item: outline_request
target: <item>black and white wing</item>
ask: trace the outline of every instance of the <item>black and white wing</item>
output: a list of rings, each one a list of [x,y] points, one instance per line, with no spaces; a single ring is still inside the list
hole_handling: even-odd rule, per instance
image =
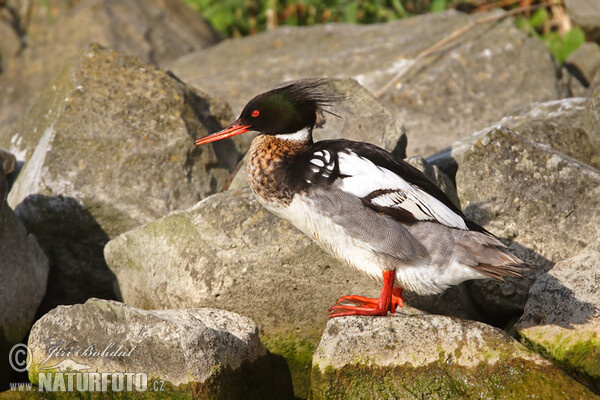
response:
[[[405,222],[424,221],[431,221],[462,230],[475,230],[488,232],[483,228],[469,220],[449,199],[442,191],[419,171],[407,163],[395,159],[388,153],[372,145],[342,140],[336,140],[319,149],[315,147],[308,161],[312,174],[307,179],[308,183],[326,180],[339,189],[360,198],[367,207]]]
[[[464,230],[468,229],[464,218],[452,210],[444,203],[418,186],[409,182],[391,170],[376,164],[368,158],[362,157],[355,153],[351,151],[339,153],[340,189],[361,198],[365,204],[381,211],[389,210],[391,214],[401,213],[416,220],[425,221],[435,221],[447,226]]]

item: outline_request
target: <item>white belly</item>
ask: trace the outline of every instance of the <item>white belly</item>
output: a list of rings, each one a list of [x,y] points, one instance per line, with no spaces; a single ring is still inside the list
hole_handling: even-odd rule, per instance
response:
[[[368,243],[355,237],[348,235],[342,226],[335,223],[329,218],[315,211],[315,207],[308,198],[296,195],[289,205],[283,208],[274,207],[262,201],[258,198],[265,208],[280,217],[287,220],[316,242],[320,247],[348,265],[364,273],[373,279],[381,282],[383,278],[382,271],[396,269],[396,280],[395,285],[423,295],[439,293],[451,286],[469,279],[478,279],[486,277],[473,269],[451,260],[444,266],[431,264],[428,258],[419,259],[410,264],[388,257],[380,257]]]
[[[296,195],[291,203],[285,208],[275,208],[259,199],[265,208],[279,217],[287,220],[312,239],[322,248],[336,258],[366,274],[376,280],[382,281],[382,271],[386,268],[374,259],[371,247],[365,242],[346,234],[343,228],[339,225],[334,223],[331,219],[316,212],[310,202]]]

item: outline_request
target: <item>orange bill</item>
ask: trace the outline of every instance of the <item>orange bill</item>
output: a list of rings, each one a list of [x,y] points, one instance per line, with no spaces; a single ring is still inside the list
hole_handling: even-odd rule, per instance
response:
[[[240,121],[239,119],[234,122],[222,130],[217,132],[198,139],[195,141],[195,145],[200,145],[216,141],[237,135],[248,131],[251,126],[249,125],[241,125]]]

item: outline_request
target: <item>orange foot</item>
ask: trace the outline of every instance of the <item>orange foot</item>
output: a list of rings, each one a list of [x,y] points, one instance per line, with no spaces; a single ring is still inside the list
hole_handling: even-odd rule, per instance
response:
[[[341,316],[354,315],[378,315],[385,316],[389,312],[394,313],[397,306],[402,306],[404,302],[402,296],[402,288],[393,287],[395,275],[395,270],[390,271],[383,271],[383,284],[382,291],[379,298],[371,298],[355,295],[344,296],[340,298],[336,304],[329,309],[329,318]],[[353,305],[339,304],[345,301],[355,304]]]

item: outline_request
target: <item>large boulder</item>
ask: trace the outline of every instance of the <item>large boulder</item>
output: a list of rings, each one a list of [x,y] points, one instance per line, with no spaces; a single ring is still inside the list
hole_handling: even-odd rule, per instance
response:
[[[367,25],[333,24],[301,28],[281,27],[269,32],[240,39],[227,40],[209,48],[192,53],[168,65],[175,73],[187,82],[224,98],[232,105],[234,114],[238,114],[250,98],[284,81],[311,76],[353,78],[375,94],[401,70],[412,64],[418,54],[454,31],[479,18],[481,14],[469,16],[452,10],[380,24]],[[543,42],[520,31],[510,19],[495,24],[479,26],[460,38],[449,48],[426,59],[425,64],[415,65],[411,72],[381,97],[383,104],[396,113],[407,127],[409,155],[426,155],[444,148],[468,133],[485,127],[513,109],[533,102],[562,98],[568,94],[558,81],[557,70],[550,53]]]
[[[181,1],[149,0],[54,0],[50,2],[39,1],[7,0],[2,3],[5,18],[0,19],[0,35],[7,40],[2,40],[0,78],[0,131],[8,128],[34,100],[36,96],[82,47],[93,42],[130,54],[159,65],[188,53],[216,43],[220,38],[198,13],[193,12]]]
[[[350,78],[343,79],[332,79],[327,84],[330,90],[343,96],[343,100],[328,106],[327,110],[335,114],[322,113],[326,119],[321,127],[313,132],[315,141],[340,138],[340,132],[343,132],[343,138],[351,140],[369,142],[387,150],[400,158],[405,158],[407,140],[404,127],[395,112],[391,111],[378,100],[364,87],[354,79]]]
[[[581,252],[570,258],[560,261],[548,272],[540,275],[530,289],[524,313],[516,326],[524,342],[548,358],[591,385],[597,393],[600,391],[600,273],[597,269],[600,264],[600,240],[596,240]]]
[[[0,146],[8,148],[25,163],[7,199],[29,231],[35,234],[50,260],[52,278],[41,314],[57,305],[81,302],[90,297],[117,298],[112,277],[102,255],[103,247],[110,237],[157,218],[174,209],[186,208],[220,188],[237,161],[238,154],[234,144],[228,141],[212,146],[194,147],[193,139],[219,129],[232,118],[227,105],[205,94],[188,87],[175,77],[157,67],[130,56],[91,44],[82,50],[74,60],[55,78],[39,99],[8,132],[0,133]]]
[[[472,287],[485,310],[492,313],[499,309],[512,311],[512,315],[518,315],[524,306],[528,290],[536,275],[549,269],[554,263],[573,256],[596,240],[600,231],[600,215],[597,211],[600,207],[600,171],[552,149],[546,145],[528,140],[506,128],[501,127],[490,130],[456,158],[459,167],[456,176],[458,194],[467,215],[496,235],[512,241],[509,245],[514,253],[537,266],[526,275],[527,279],[509,278],[503,283],[488,281],[474,281]]]
[[[596,154],[600,154],[600,86],[595,91],[593,95],[589,100],[583,118],[583,125],[587,132],[593,149],[595,150]]]
[[[115,381],[110,374],[116,373],[121,376],[136,375],[135,383],[142,383],[135,391],[165,390],[161,395],[175,395],[191,398],[264,399],[292,399],[293,395],[289,373],[282,358],[269,354],[259,337],[257,326],[249,319],[230,312],[214,309],[193,309],[145,311],[114,301],[91,299],[82,305],[60,306],[43,316],[33,327],[28,342],[30,352],[29,380],[43,388],[55,388],[59,380],[68,381],[68,374],[74,375],[73,382],[78,379],[77,370],[90,375],[95,373],[109,376],[111,389],[115,390]],[[123,388],[132,382],[124,382]]]
[[[24,226],[5,201],[8,187],[1,163],[0,164],[0,391],[8,384],[9,375],[12,371],[9,365],[9,354],[11,347],[25,338],[33,322],[36,311],[46,291],[49,268],[48,260],[32,234],[28,233]]]
[[[598,107],[594,108],[594,98],[567,98],[553,101],[533,103],[512,112],[505,116],[489,127],[469,135],[454,143],[448,148],[427,158],[431,162],[438,166],[451,177],[455,176],[458,166],[457,162],[461,159],[463,153],[470,150],[475,145],[494,127],[502,126],[510,129],[525,139],[545,145],[558,151],[583,163],[588,164],[596,168],[600,168],[600,125],[596,126],[595,121],[599,119],[600,112]]]
[[[397,313],[386,318],[356,317],[335,318],[329,321],[313,358],[313,366],[311,378],[311,399],[352,398],[390,398],[409,399],[418,398],[437,399],[460,398],[530,398],[575,399],[594,398],[593,393],[543,358],[529,350],[500,330],[481,323],[455,319],[450,317],[431,315],[413,315]]]
[[[565,66],[570,72],[572,76],[576,77],[584,88],[578,96],[587,97],[591,97],[593,92],[600,84],[600,45],[593,42],[585,42],[578,47],[574,52],[569,55],[565,61]]]
[[[599,43],[600,43],[600,4],[593,0],[565,0],[567,10],[573,21],[576,24],[585,32],[587,37]]]
[[[248,188],[219,193],[204,200],[188,210],[174,212],[160,219],[116,237],[106,245],[105,254],[108,265],[117,277],[123,301],[134,306],[147,309],[200,307],[214,307],[242,314],[257,322],[264,342],[270,351],[286,356],[292,375],[297,396],[306,396],[311,357],[327,321],[327,310],[341,295],[359,294],[377,297],[380,291],[379,284],[344,266],[324,253],[307,237],[285,221],[276,217],[261,207]]]
[[[479,281],[466,284],[475,300],[481,303],[485,314],[493,317],[485,321],[502,326],[521,314],[528,292],[536,274],[548,269],[555,262],[573,255],[588,244],[594,233],[595,216],[590,213],[591,223],[585,215],[580,220],[574,221],[579,213],[569,214],[574,208],[585,211],[585,207],[594,207],[594,195],[598,183],[598,172],[588,166],[600,168],[599,131],[596,122],[599,114],[593,98],[570,98],[531,104],[505,116],[492,127],[479,131],[456,142],[449,148],[427,159],[456,180],[460,197],[467,214],[499,236],[517,241],[511,245],[515,251],[537,266],[524,280],[509,278],[506,283]],[[593,183],[589,191],[581,191],[581,182],[586,181],[589,172]],[[555,229],[560,220],[569,225],[569,235]],[[442,309],[427,309],[433,311],[447,313],[443,308],[445,302],[440,302]],[[580,231],[586,239],[578,243]],[[579,209],[578,202],[582,199],[584,204]],[[448,296],[455,289],[451,289],[443,295]],[[469,317],[481,320],[477,315]],[[453,305],[448,310],[456,310]],[[496,141],[491,138],[504,138]]]

